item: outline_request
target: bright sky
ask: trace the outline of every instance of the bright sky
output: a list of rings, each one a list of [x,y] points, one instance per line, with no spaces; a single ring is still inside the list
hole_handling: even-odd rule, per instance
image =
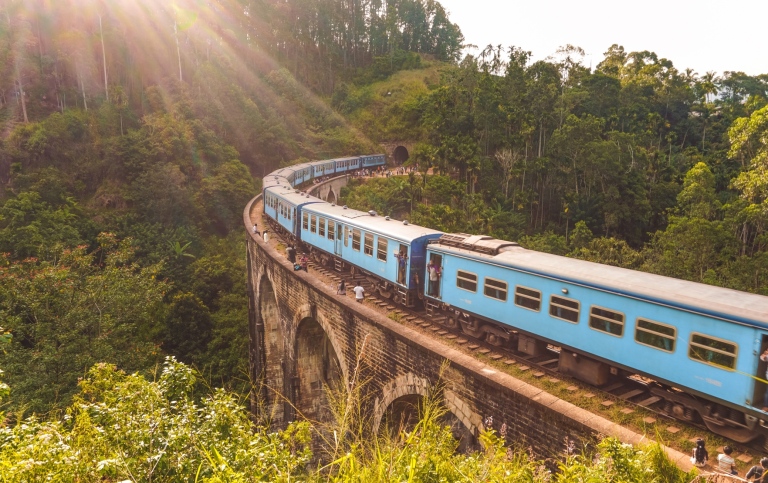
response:
[[[450,14],[451,21],[459,25],[467,43],[474,44],[482,48],[489,44],[515,45],[533,53],[533,60],[541,60],[554,54],[558,47],[570,44],[583,48],[586,53],[584,64],[595,66],[603,59],[603,53],[614,43],[624,46],[626,52],[647,50],[670,60],[679,71],[691,68],[701,75],[707,72],[742,71],[749,75],[768,74],[768,0],[645,0],[639,1],[611,0],[438,0]]]

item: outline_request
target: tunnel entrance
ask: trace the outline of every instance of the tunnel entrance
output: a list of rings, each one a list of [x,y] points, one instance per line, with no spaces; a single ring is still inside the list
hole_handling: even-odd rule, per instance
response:
[[[407,149],[403,146],[397,146],[393,152],[393,157],[396,164],[400,165],[406,162],[409,158],[409,153]]]
[[[339,361],[328,336],[320,324],[312,318],[305,318],[299,325],[296,338],[296,371],[294,389],[294,403],[299,414],[312,421],[327,421],[329,414],[329,403],[326,391],[327,387],[336,387],[341,379],[341,374]]]

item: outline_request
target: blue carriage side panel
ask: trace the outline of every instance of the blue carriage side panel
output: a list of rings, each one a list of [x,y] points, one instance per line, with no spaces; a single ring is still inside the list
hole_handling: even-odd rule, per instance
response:
[[[761,337],[757,328],[724,320],[662,304],[590,286],[582,280],[559,278],[501,264],[493,258],[450,248],[431,246],[429,252],[443,255],[442,300],[462,310],[487,319],[498,321],[515,329],[534,334],[559,345],[590,354],[611,364],[633,369],[662,381],[743,407],[751,401],[754,389],[752,374],[756,373],[755,339]],[[694,334],[731,344],[735,347],[735,366],[731,369],[691,357],[691,341]],[[674,329],[674,347],[666,350],[638,342],[638,319]],[[590,314],[592,307],[623,314],[623,329],[620,336],[590,327]],[[579,302],[577,323],[552,316],[552,296]],[[540,293],[538,310],[516,304],[516,287]],[[485,280],[490,279],[507,283],[505,302],[485,293]],[[474,291],[461,286],[456,282],[459,269],[465,279],[476,274],[476,286]],[[489,293],[498,296],[499,292],[492,289]],[[630,270],[622,275],[633,275]]]
[[[386,164],[386,155],[382,154],[378,154],[374,155],[370,155],[360,156],[361,163],[361,167],[366,168],[374,167],[378,166],[382,166]]]
[[[322,200],[305,195],[301,193],[296,193],[295,190],[285,190],[285,191],[274,193],[270,193],[274,205],[267,214],[275,220],[280,226],[293,235],[297,240],[301,240],[300,223],[302,210],[305,206],[318,203],[323,203]]]
[[[424,268],[424,251],[427,241],[442,236],[441,232],[413,225],[406,225],[400,222],[368,213],[323,203],[308,207],[302,216],[301,235],[303,241],[327,253],[342,257],[344,261],[394,284],[413,289],[418,288],[416,275]],[[407,264],[402,283],[398,280],[399,261],[396,256],[402,246],[408,253]],[[328,238],[330,220],[333,224],[335,232],[332,240]]]

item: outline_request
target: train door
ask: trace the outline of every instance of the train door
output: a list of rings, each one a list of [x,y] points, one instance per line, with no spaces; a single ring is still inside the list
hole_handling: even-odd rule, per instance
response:
[[[442,255],[431,253],[427,268],[428,292],[429,295],[435,298],[441,298],[441,281],[443,269],[442,268]]]
[[[336,224],[335,248],[335,253],[338,257],[342,255],[342,245],[343,241],[342,240],[343,236],[342,225],[339,223]]]
[[[768,350],[768,335],[763,334],[762,337],[757,363],[757,374],[755,374],[755,382],[753,396],[753,407],[768,412],[768,383],[766,382],[768,379],[768,355],[764,357],[763,356]]]
[[[401,243],[396,257],[398,261],[397,282],[403,285],[407,285],[406,275],[407,271],[408,259],[408,245]]]

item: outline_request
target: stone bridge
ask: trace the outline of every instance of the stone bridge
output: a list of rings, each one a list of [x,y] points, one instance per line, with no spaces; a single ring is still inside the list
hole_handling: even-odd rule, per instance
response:
[[[324,200],[330,203],[338,203],[340,196],[340,189],[347,185],[350,175],[342,175],[344,176],[339,176],[317,185],[313,185],[308,191],[315,196]]]
[[[244,222],[247,234],[250,352],[251,375],[257,389],[252,392],[251,405],[255,415],[280,427],[300,417],[319,422],[330,421],[326,387],[343,384],[347,387],[355,381],[365,381],[360,399],[374,432],[384,423],[407,419],[408,409],[429,394],[436,394],[450,413],[447,421],[467,446],[476,448],[478,432],[489,429],[503,432],[509,443],[531,448],[537,457],[561,459],[568,445],[580,451],[593,443],[597,435],[614,436],[627,443],[640,443],[644,437],[516,378],[491,363],[466,353],[426,333],[410,328],[368,305],[356,303],[352,298],[336,295],[334,287],[313,272],[294,271],[275,239],[268,243],[248,230],[256,222],[261,223],[261,196],[257,196],[244,210]],[[671,457],[683,468],[690,469],[689,456],[668,449]]]

